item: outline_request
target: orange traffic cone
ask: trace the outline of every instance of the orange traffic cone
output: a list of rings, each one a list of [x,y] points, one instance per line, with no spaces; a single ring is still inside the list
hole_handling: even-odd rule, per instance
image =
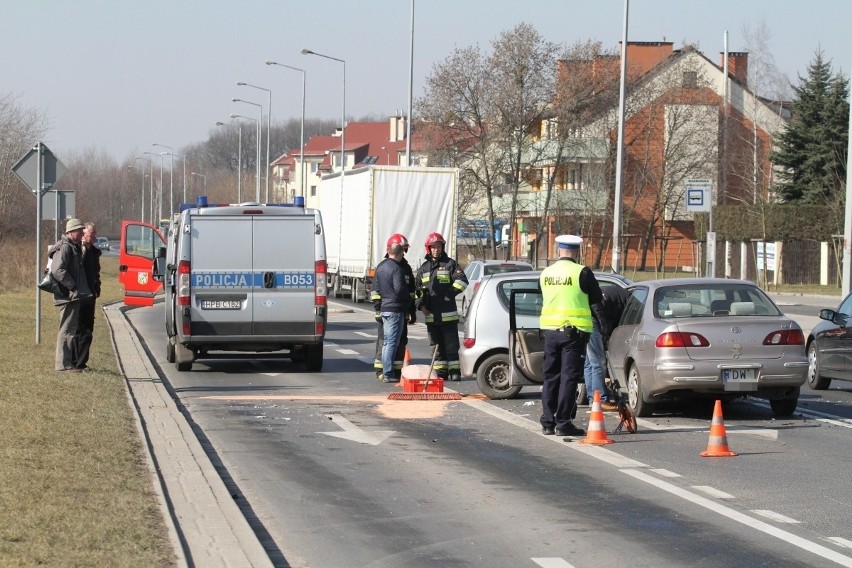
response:
[[[601,400],[600,391],[596,390],[594,394],[594,398],[589,417],[589,422],[586,437],[578,443],[580,444],[603,445],[614,443],[614,440],[608,437],[604,422],[604,418],[601,406]]]
[[[411,357],[409,349],[406,347],[404,351],[404,357],[403,361],[402,366],[405,367],[411,364]]]
[[[723,421],[721,400],[716,400],[710,430],[708,446],[706,451],[699,453],[703,457],[728,457],[737,456],[737,453],[730,450],[728,446],[726,435],[726,430]]]

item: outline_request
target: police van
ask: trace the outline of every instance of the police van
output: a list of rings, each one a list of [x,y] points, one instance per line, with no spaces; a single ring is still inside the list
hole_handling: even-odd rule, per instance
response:
[[[165,248],[154,262],[153,278],[163,282],[167,339],[167,360],[181,371],[190,371],[194,361],[208,356],[227,357],[229,352],[273,352],[287,350],[292,361],[303,362],[309,372],[321,371],[323,361],[323,343],[327,320],[326,255],[322,219],[319,210],[305,208],[302,199],[291,205],[262,205],[253,203],[207,206],[205,198],[199,198],[198,203],[174,215],[168,227]]]

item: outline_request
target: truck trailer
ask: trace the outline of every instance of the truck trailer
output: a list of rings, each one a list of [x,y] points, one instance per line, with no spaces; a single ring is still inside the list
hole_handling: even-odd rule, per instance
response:
[[[423,246],[428,235],[433,232],[440,232],[447,241],[447,253],[455,256],[456,220],[456,206],[458,179],[458,170],[454,168],[368,166],[344,172],[342,179],[339,172],[322,177],[318,191],[319,205],[325,228],[329,294],[334,297],[349,296],[355,304],[368,298],[376,265],[384,258],[387,239],[396,232],[406,236],[411,246],[408,260],[414,269],[419,266],[425,253]]]

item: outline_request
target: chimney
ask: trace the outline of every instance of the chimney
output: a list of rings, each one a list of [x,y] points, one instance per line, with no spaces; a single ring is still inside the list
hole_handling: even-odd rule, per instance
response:
[[[728,52],[728,69],[729,75],[741,83],[744,87],[748,88],[748,52]],[[720,65],[724,70],[724,52],[720,52]]]
[[[406,119],[403,113],[400,110],[395,116],[391,116],[389,122],[390,127],[389,138],[389,142],[397,142],[405,139],[406,131]]]

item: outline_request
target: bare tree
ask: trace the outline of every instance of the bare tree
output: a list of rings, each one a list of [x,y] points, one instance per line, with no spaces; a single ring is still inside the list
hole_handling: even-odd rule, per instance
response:
[[[11,171],[16,162],[45,135],[48,129],[44,111],[26,107],[19,102],[18,97],[12,94],[0,95],[0,242],[4,241],[9,235],[26,234],[34,222],[36,204],[34,196]],[[26,211],[33,211],[32,217],[21,213]]]

